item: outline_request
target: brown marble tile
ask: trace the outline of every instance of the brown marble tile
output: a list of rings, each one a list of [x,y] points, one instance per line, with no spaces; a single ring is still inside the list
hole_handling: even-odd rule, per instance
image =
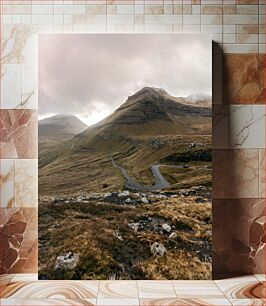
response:
[[[260,299],[265,298],[265,291],[266,289],[264,285],[260,282],[252,275],[248,275],[250,276],[245,276],[233,278],[231,279],[217,280],[216,283],[217,285],[225,296],[229,299]]]
[[[47,299],[4,299],[2,304],[0,305],[17,306],[92,306],[96,305],[96,299],[61,299],[57,298],[53,299],[54,298],[51,298]]]
[[[226,104],[254,104],[252,103],[265,104],[264,67],[264,55],[254,54],[225,54],[223,58],[223,103]]]
[[[140,299],[140,306],[184,306],[188,305],[193,306],[227,306],[231,305],[229,301],[226,299],[207,299],[209,298],[201,299],[177,299],[179,298],[173,299],[166,299],[160,298],[162,299]]]
[[[5,288],[6,288],[6,286],[10,283],[14,276],[14,274],[1,274],[0,277],[0,297],[2,292]],[[1,306],[1,302],[0,304]]]
[[[213,198],[257,198],[259,190],[259,172],[258,168],[259,160],[259,153],[257,149],[240,149],[236,150],[213,150]]]
[[[213,105],[212,110],[212,137],[213,135],[212,140],[213,149],[227,149],[229,144],[229,106],[227,105]]]
[[[213,105],[218,104],[222,104],[222,53],[220,49],[220,47],[217,43],[213,42],[212,45],[213,49],[212,60],[212,103]]]
[[[254,273],[264,273],[266,266],[265,258],[266,254],[266,212],[264,199],[213,199],[213,274],[216,279],[221,275],[228,277],[239,274],[240,275]]]
[[[259,151],[259,196],[262,198],[266,198],[265,188],[266,186],[266,169],[265,158],[266,150],[262,149],[260,150]]]
[[[37,208],[25,208],[21,209],[11,208],[2,208],[0,211],[0,241],[1,239],[0,253],[1,273],[32,273],[37,272]]]
[[[259,2],[259,0],[236,0],[236,4],[241,4],[239,5],[243,4],[241,5],[250,4],[258,4]]]
[[[32,159],[37,158],[37,111],[33,110],[10,110],[0,109],[0,157],[4,159],[13,158],[28,159]]]
[[[65,281],[58,280],[54,281],[48,280],[50,281],[19,282],[11,282],[6,286],[1,295],[2,298],[23,299],[54,299],[58,298],[67,299],[87,299],[96,298],[97,296],[99,281]]]

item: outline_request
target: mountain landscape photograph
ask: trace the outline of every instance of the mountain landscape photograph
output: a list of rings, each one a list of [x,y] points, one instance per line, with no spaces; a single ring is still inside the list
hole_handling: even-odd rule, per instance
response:
[[[111,280],[134,280],[211,279],[212,245],[212,136],[211,63],[211,41],[208,36],[177,34],[44,34],[39,37],[39,240],[39,279]]]

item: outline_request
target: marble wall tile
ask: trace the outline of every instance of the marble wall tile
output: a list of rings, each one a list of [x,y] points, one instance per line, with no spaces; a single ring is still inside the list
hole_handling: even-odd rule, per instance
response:
[[[236,34],[230,34],[232,33],[228,34],[224,33],[223,36],[223,42],[226,43],[233,44],[231,43],[236,43]]]
[[[0,166],[0,190],[1,200],[0,207],[13,207],[15,203],[15,196],[14,198],[15,190],[15,164],[14,160],[0,160],[1,165]]]
[[[217,280],[216,283],[217,285],[223,293],[227,298],[236,299],[242,299],[240,298],[246,299],[250,298],[251,299],[260,299],[265,298],[265,291],[266,289],[262,283],[257,280],[254,276],[250,275],[250,276],[237,277],[230,280]]]
[[[58,280],[56,281],[45,281],[23,282],[13,282],[9,283],[2,293],[2,297],[7,298],[11,297],[15,299],[30,299],[28,298],[35,299],[35,298],[42,299],[54,299],[58,298],[63,299],[92,299],[96,298],[98,290],[99,281],[62,281]]]
[[[213,274],[214,278],[219,278],[222,273],[224,277],[236,274],[244,274],[257,273],[265,270],[265,263],[266,242],[265,238],[266,232],[266,220],[265,199],[213,199]]]
[[[241,34],[257,34],[259,32],[259,28],[258,25],[251,25],[245,24],[247,25],[237,25],[237,32]]]
[[[5,64],[8,63],[36,63],[37,55],[37,32],[38,28],[31,25],[15,25],[10,24],[2,27],[1,48],[1,62]]]
[[[20,64],[2,64],[1,67],[1,108],[16,108],[19,104],[20,106],[22,95],[22,82],[21,78],[22,70],[22,65]]]
[[[247,54],[243,55],[237,54],[226,54],[223,59],[223,103],[230,104],[254,104],[258,103],[263,104],[265,103],[264,96],[264,56],[256,54]]]
[[[252,53],[257,54],[259,53],[259,45],[257,44],[241,44],[237,43],[231,44],[225,44],[224,42],[223,46],[223,50],[225,54],[232,54],[230,53],[236,54],[234,53],[241,54],[248,54]]]
[[[1,244],[0,251],[1,273],[30,273],[37,272],[37,208],[26,208],[20,209],[12,208],[6,209],[1,207],[0,212],[0,230]]]
[[[96,299],[61,299],[57,298],[41,299],[19,299],[7,298],[9,299],[4,299],[1,301],[1,305],[16,306],[14,305],[27,306],[74,306],[72,305],[79,306],[92,306],[96,305]]]
[[[15,207],[37,207],[38,201],[38,161],[30,159],[28,160],[15,160]]]
[[[212,108],[212,145],[213,149],[225,149],[229,148],[229,106],[227,105],[213,105]]]
[[[138,286],[139,298],[175,298],[176,296],[176,291],[175,293],[174,287],[171,281],[155,281],[157,282],[151,281],[141,281],[141,280],[137,282]]]
[[[235,150],[213,150],[213,198],[258,198],[259,180],[258,173],[259,175],[258,162],[259,154],[257,149],[239,149]]]
[[[229,300],[233,306],[239,305],[252,306],[264,306],[266,302],[266,300],[262,299],[229,299]]]
[[[223,5],[202,5],[201,8],[201,12],[202,14],[215,15],[221,15],[223,13],[222,6]]]
[[[176,293],[179,298],[205,298],[207,297],[213,299],[223,299],[224,295],[213,281],[208,281],[201,280],[200,282],[196,280],[194,281],[185,281],[179,280],[181,281],[172,281],[174,288]]]
[[[1,107],[6,109],[17,108],[37,108],[37,41],[36,32],[43,33],[54,31],[67,33],[94,32],[193,32],[212,33],[214,40],[221,43],[224,52],[237,54],[226,54],[223,59],[219,55],[215,58],[213,104],[241,104],[240,107],[230,107],[230,117],[228,105],[214,106],[214,138],[213,145],[215,149],[237,149],[264,148],[264,133],[260,132],[264,119],[260,119],[260,108],[253,109],[253,107],[242,108],[242,104],[264,104],[263,52],[265,52],[264,36],[265,28],[264,0],[135,0],[105,0],[55,1],[38,0],[22,2],[13,0],[5,2],[3,8],[2,50],[2,61],[4,65],[2,83]],[[214,181],[221,185],[214,187],[214,195],[222,198],[226,196],[239,197],[265,197],[264,150],[235,150],[227,152],[220,150],[214,153],[214,158],[218,163],[214,170]],[[6,182],[10,188],[5,198],[1,198],[1,205],[7,208],[9,202],[16,206],[34,206],[36,196],[35,183],[32,179],[36,168],[31,166],[32,161],[14,161],[5,169],[4,178],[8,175],[12,163],[25,174]],[[23,136],[30,130],[34,131],[29,137],[34,137],[35,130],[25,125],[20,133],[14,128],[11,133],[18,141],[6,137],[6,143],[1,136],[1,158],[36,158],[38,153],[32,154],[37,144]],[[223,95],[216,93],[219,88],[223,91]],[[25,181],[30,183],[25,190]],[[260,54],[238,54],[247,52]],[[38,27],[33,27],[31,23],[35,23]],[[22,146],[22,142],[29,147]],[[220,75],[223,63],[223,71]]]
[[[135,281],[115,281],[117,282],[109,281],[101,281],[99,287],[98,298],[101,299],[117,299],[121,298],[126,299],[133,299],[138,298],[138,293],[137,282]]]
[[[137,299],[97,299],[97,305],[106,306],[126,306],[124,305],[131,306],[139,306],[139,300]]]
[[[1,53],[1,61],[3,65],[1,80],[2,89],[1,92],[1,108],[9,109],[14,108],[22,108],[37,109],[37,91],[38,75],[37,71],[38,55],[38,41],[37,32],[38,28],[30,25],[7,25],[2,28]]]
[[[37,112],[33,110],[8,110],[0,109],[0,157],[6,159],[15,158],[28,159],[32,159],[37,158]]]
[[[229,105],[229,126],[230,134],[229,132],[230,144],[230,148],[265,148],[265,112],[266,110],[264,105]]]
[[[201,305],[208,306],[227,306],[231,305],[229,301],[226,299],[194,299],[190,299],[168,298],[162,299],[164,298],[159,298],[157,299],[140,299],[140,306],[184,306],[188,305],[193,306]]]
[[[266,151],[265,149],[261,149],[260,151],[259,149],[259,197],[265,199],[266,197],[266,168],[265,159]]]

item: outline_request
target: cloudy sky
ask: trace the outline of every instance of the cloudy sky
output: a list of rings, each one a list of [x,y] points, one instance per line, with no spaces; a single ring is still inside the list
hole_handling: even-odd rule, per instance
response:
[[[131,95],[145,86],[161,87],[174,96],[187,96],[193,94],[206,94],[211,95],[211,42],[209,36],[170,34],[157,35],[117,34],[44,34],[39,36],[39,114],[41,118],[56,114],[75,114],[88,125],[96,123],[111,113]]]

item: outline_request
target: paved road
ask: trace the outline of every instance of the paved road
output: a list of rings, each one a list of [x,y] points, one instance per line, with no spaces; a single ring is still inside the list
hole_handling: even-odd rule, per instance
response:
[[[154,178],[154,182],[156,182],[152,185],[144,185],[140,184],[131,176],[128,173],[123,167],[117,165],[112,156],[111,158],[113,166],[119,168],[123,175],[126,180],[125,187],[131,189],[138,191],[144,192],[151,191],[159,190],[170,187],[170,183],[164,178],[160,171],[160,166],[165,166],[177,168],[183,168],[183,166],[164,165],[160,164],[152,165],[151,168],[152,173]]]

